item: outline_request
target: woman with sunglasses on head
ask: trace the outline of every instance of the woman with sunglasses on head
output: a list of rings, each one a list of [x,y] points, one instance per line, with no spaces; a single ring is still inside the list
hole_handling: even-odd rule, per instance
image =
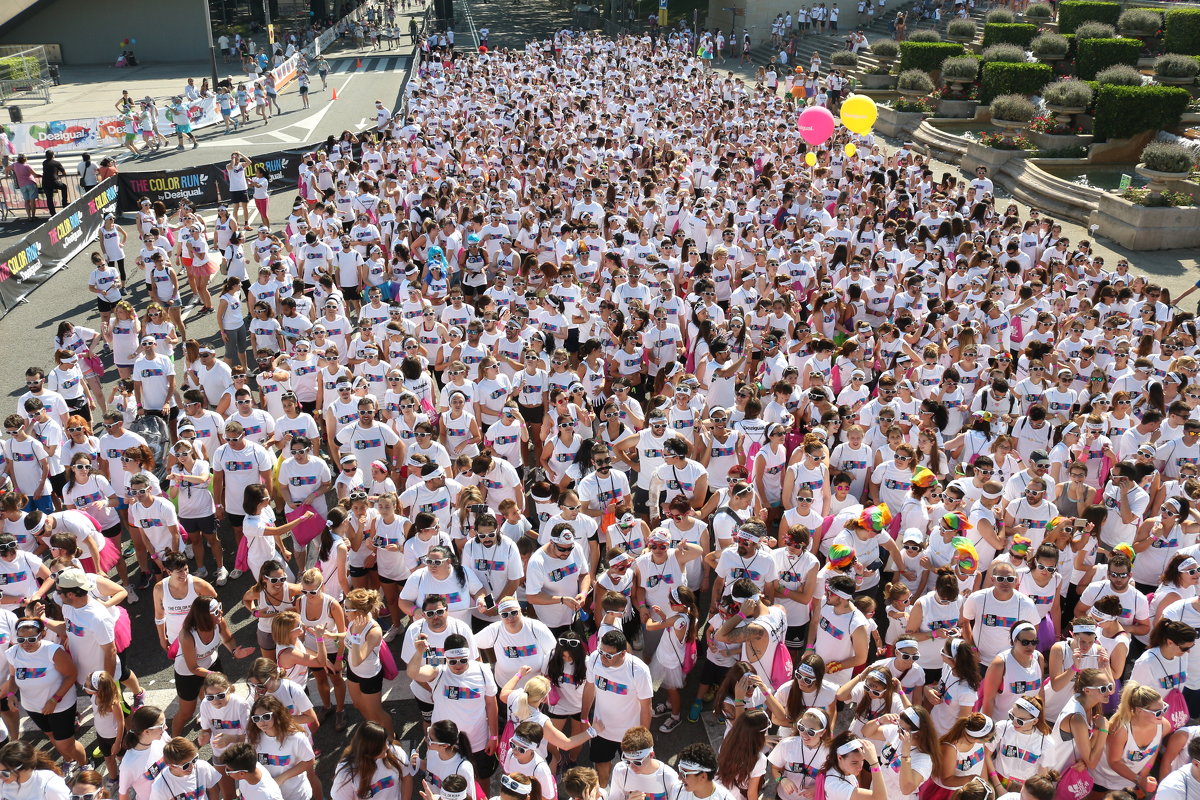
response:
[[[809,708],[794,720],[794,734],[781,739],[767,754],[771,778],[778,782],[776,789],[777,795],[784,800],[809,800],[813,797],[816,779],[827,761],[829,742],[831,738],[828,713],[818,708]]]
[[[1157,752],[1172,729],[1168,714],[1168,706],[1163,698],[1165,693],[1131,679],[1124,687],[1117,710],[1108,720],[1104,727],[1095,729],[1100,733],[1107,733],[1103,755],[1091,771],[1095,782],[1094,791],[1100,793],[1122,790],[1133,793],[1153,794],[1157,783],[1153,775]]]
[[[83,795],[72,795],[62,777],[59,768],[45,752],[23,741],[11,741],[0,747],[0,789],[6,798],[10,797],[14,800],[67,800]],[[99,781],[99,775],[88,770],[87,775]]]
[[[173,735],[180,735],[192,718],[205,676],[213,672],[222,673],[218,649],[223,643],[236,659],[241,659],[253,655],[255,649],[249,646],[237,647],[227,623],[219,599],[203,595],[194,601],[191,609],[183,621],[178,640],[179,645],[174,660],[175,687],[180,705],[170,727]]]
[[[284,704],[274,696],[267,694],[255,699],[250,707],[246,741],[255,748],[261,763],[279,786],[284,796],[293,800],[309,800],[315,796],[321,796],[321,787],[314,768],[315,756],[309,733],[297,722]]]
[[[832,738],[821,776],[821,786],[816,790],[829,800],[884,800],[888,796],[884,780],[874,780],[881,770],[879,757],[875,747],[869,740],[857,738],[848,731]],[[859,778],[865,770],[871,775],[871,789],[861,788]]]
[[[921,706],[912,706],[896,714],[885,715],[864,725],[862,734],[872,740],[884,742],[879,751],[883,781],[887,789],[887,796],[896,800],[916,800],[918,793],[932,776],[942,773],[942,750],[928,712]]]

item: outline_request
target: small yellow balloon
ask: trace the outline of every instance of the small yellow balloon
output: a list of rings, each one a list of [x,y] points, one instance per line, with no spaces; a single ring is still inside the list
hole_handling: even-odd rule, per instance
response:
[[[809,167],[815,166],[817,162],[817,158],[815,153],[811,151],[805,154],[805,162]]]
[[[857,146],[853,143],[848,143],[845,147],[845,152],[846,156],[852,158],[856,155],[857,151]]]
[[[878,110],[875,102],[870,97],[855,94],[850,96],[843,102],[840,112],[840,120],[845,127],[855,133],[862,135],[869,133],[878,116]]]

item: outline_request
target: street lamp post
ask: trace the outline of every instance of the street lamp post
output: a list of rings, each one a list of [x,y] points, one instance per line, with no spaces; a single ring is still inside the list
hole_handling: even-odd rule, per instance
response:
[[[209,51],[212,86],[214,91],[218,82],[218,76],[216,52],[216,48],[214,42],[210,7],[209,0],[201,0],[204,12],[205,27],[207,38]]]

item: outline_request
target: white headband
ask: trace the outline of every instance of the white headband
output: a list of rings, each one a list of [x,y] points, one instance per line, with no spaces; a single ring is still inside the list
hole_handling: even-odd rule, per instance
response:
[[[649,758],[653,753],[653,748],[647,748],[635,751],[622,751],[622,757],[631,760],[643,760]]]
[[[989,499],[994,499],[999,498],[1002,494],[1002,490],[992,493],[986,492],[982,492],[982,497]]]
[[[1109,622],[1115,619],[1117,617],[1092,609],[1090,613],[1093,618],[1099,623]]]
[[[913,707],[906,707],[899,715],[915,728],[919,728],[920,724],[920,717]]]
[[[1079,624],[1074,626],[1073,631],[1076,634],[1090,634],[1094,635],[1098,632],[1096,626],[1088,624]]]
[[[423,476],[423,480],[433,480],[445,477],[445,471],[439,467],[439,468],[427,475]]]
[[[677,771],[686,774],[696,774],[710,771],[705,767],[692,761],[682,760],[677,763]]]
[[[515,609],[520,610],[520,602],[513,598],[508,598],[500,602],[498,606],[498,611],[503,611]]]
[[[527,784],[519,782],[512,778],[507,774],[501,774],[501,783],[502,787],[512,793],[522,795],[530,795],[532,788],[532,784]]]
[[[827,591],[837,596],[848,600],[852,599],[852,595],[844,592],[833,587],[827,585]]]
[[[910,639],[903,639],[896,642],[894,646],[896,650],[904,649],[906,650],[919,651],[919,645],[916,640]]]
[[[809,708],[806,712],[818,717],[819,717],[822,724],[822,729],[827,728],[829,723],[828,718],[825,712],[818,708]]]
[[[1190,556],[1178,565],[1178,569],[1180,570],[1196,568],[1200,568],[1200,563]]]
[[[468,648],[455,648],[444,651],[444,657],[449,658],[470,658],[470,652]]]
[[[991,718],[984,717],[983,727],[978,730],[972,730],[969,726],[966,730],[967,733],[977,738],[981,738],[991,734],[994,728],[994,723]]]
[[[1011,640],[1015,642],[1017,638],[1021,633],[1023,631],[1027,629],[1036,632],[1036,627],[1028,622],[1021,622],[1012,629],[1010,634]]]
[[[1015,702],[1014,705],[1033,716],[1035,719],[1040,716],[1040,713],[1036,706],[1023,697],[1018,697]]]
[[[950,645],[951,657],[953,658],[957,656],[962,640],[956,638],[950,641]]]
[[[458,792],[454,792],[446,790],[442,787],[438,794],[441,800],[466,800],[468,793],[466,789]]]
[[[835,753],[839,756],[843,756],[855,751],[863,748],[863,741],[858,739],[853,739],[839,747]]]

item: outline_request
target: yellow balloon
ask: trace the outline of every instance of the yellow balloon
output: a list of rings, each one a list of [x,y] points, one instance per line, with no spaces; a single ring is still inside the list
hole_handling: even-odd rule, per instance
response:
[[[840,120],[847,129],[859,134],[865,134],[870,132],[877,118],[878,112],[876,104],[869,96],[852,94],[843,102],[840,112]]]
[[[857,146],[853,143],[848,143],[845,147],[845,152],[846,156],[852,158],[856,155],[857,151]]]
[[[806,154],[804,159],[806,164],[811,167],[816,165],[817,161],[817,157],[815,153],[810,151]]]

